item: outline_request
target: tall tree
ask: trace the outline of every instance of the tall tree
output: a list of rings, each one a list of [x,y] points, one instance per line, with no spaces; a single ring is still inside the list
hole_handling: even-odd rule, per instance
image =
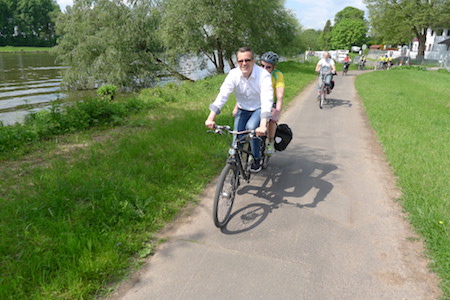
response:
[[[235,0],[165,0],[164,5],[164,15],[161,28],[161,34],[168,54],[175,56],[188,53],[206,55],[220,73],[224,73],[224,63],[227,59],[233,67],[231,59],[237,48],[246,45],[252,47],[256,53],[260,53],[270,49],[281,53],[289,47],[300,30],[298,22],[291,12],[284,8],[284,0],[249,0],[245,1]]]
[[[0,0],[0,45],[5,44],[25,46],[54,46],[56,39],[54,26],[56,18],[59,11],[59,7],[54,0]]]
[[[364,11],[358,9],[353,7],[347,7],[338,12],[335,17],[335,24],[332,31],[331,44],[334,49],[349,49],[353,45],[361,45],[365,42],[367,34],[367,28],[365,24],[364,15]]]
[[[300,36],[302,44],[302,50],[319,50],[320,46],[320,42],[319,38],[320,38],[322,32],[320,30],[308,29],[302,32]]]
[[[428,28],[445,27],[450,26],[450,1],[446,0],[364,0],[369,12],[369,17],[372,28],[375,34],[383,37],[384,42],[394,44],[408,43],[416,36],[419,41],[418,58],[423,58],[425,53],[426,32]]]
[[[332,28],[330,19],[329,21],[328,19],[321,34],[319,40],[320,38],[320,45],[323,50],[330,50],[331,42],[331,34]]]
[[[346,7],[342,10],[337,13],[334,20],[335,24],[337,24],[343,20],[345,19],[364,20],[364,11],[350,6],[348,7]]]

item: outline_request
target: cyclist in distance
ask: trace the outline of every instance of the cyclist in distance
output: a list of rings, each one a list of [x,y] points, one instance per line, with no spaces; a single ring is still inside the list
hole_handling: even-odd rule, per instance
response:
[[[359,60],[359,68],[360,70],[364,70],[365,68],[366,59],[364,55],[365,54],[361,55],[360,59]]]
[[[317,99],[320,99],[320,91],[322,84],[322,75],[325,74],[324,76],[325,80],[325,84],[330,87],[333,76],[333,74],[336,74],[335,62],[334,61],[330,56],[329,52],[327,51],[323,54],[323,58],[319,60],[319,61],[316,66],[315,71],[319,73],[318,94]]]
[[[350,55],[348,54],[347,54],[343,61],[344,65],[344,70],[343,70],[345,74],[348,71],[351,61]]]
[[[273,93],[272,82],[270,73],[266,72],[262,67],[255,65],[254,54],[250,47],[242,47],[236,52],[237,61],[239,67],[231,70],[226,77],[215,100],[209,107],[210,113],[205,122],[206,127],[213,129],[215,125],[214,117],[220,113],[222,108],[228,100],[230,95],[234,91],[238,108],[235,118],[234,125],[234,130],[240,131],[247,130],[254,130],[258,136],[262,136],[266,135],[268,119],[270,119],[273,102]],[[254,160],[251,167],[251,172],[257,172],[261,170],[261,139],[253,139],[250,141]]]
[[[271,120],[269,121],[268,132],[268,140],[267,155],[270,155],[274,153],[274,141],[276,132],[277,124],[279,120],[284,96],[284,90],[285,86],[283,74],[278,70],[276,68],[279,58],[277,54],[270,51],[265,53],[261,56],[261,60],[260,65],[265,69],[272,75],[272,86],[274,90],[272,114]]]

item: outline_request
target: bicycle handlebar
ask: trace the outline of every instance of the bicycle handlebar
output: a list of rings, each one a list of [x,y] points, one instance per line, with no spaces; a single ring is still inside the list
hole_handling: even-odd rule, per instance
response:
[[[208,130],[208,132],[212,132],[216,134],[223,134],[224,132],[224,131],[234,135],[244,134],[248,134],[252,135],[255,134],[255,130],[249,130],[237,131],[231,130],[230,126],[228,125],[215,125],[215,128],[212,130]]]

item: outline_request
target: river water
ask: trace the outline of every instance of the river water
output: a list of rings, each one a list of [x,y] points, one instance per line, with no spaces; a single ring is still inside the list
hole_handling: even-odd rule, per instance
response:
[[[95,95],[95,91],[72,92],[65,92],[61,90],[62,72],[66,67],[56,64],[54,56],[48,53],[0,53],[0,120],[5,126],[13,124],[17,122],[21,122],[26,114],[50,107],[50,102],[55,100],[74,101],[81,99],[86,96],[91,96]],[[185,57],[178,70],[183,74],[194,80],[200,79],[214,73],[214,67],[204,59],[200,59],[193,57]]]

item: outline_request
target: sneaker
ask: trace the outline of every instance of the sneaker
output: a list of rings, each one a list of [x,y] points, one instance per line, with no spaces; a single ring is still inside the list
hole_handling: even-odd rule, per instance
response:
[[[254,173],[259,172],[262,168],[260,161],[260,159],[255,159],[252,164],[251,167],[250,171]]]
[[[271,156],[275,151],[274,147],[274,143],[268,143],[266,152],[267,156]]]

